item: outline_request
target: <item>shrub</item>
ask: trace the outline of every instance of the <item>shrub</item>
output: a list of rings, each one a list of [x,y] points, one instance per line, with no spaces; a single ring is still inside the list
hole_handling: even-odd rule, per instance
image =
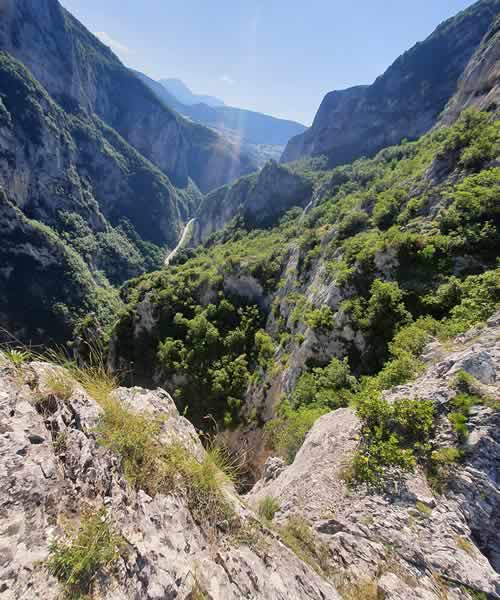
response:
[[[51,544],[47,563],[48,571],[60,581],[68,598],[80,598],[90,593],[93,581],[98,573],[110,567],[118,560],[124,540],[115,531],[104,509],[101,509],[98,513],[85,515],[82,519],[78,531],[65,542],[58,541]]]
[[[335,325],[334,314],[328,306],[323,306],[322,308],[307,311],[304,320],[308,327],[318,331],[331,331]]]
[[[338,226],[338,235],[339,239],[345,239],[354,235],[360,232],[367,227],[369,220],[367,213],[359,209],[355,209],[348,213],[340,222]]]
[[[280,509],[280,504],[278,500],[272,496],[266,496],[259,502],[257,511],[259,516],[264,519],[268,521],[272,521],[275,515]]]
[[[376,484],[383,476],[387,467],[396,467],[409,471],[415,467],[417,459],[427,459],[430,453],[429,440],[434,427],[434,405],[431,401],[400,399],[391,404],[383,399],[378,392],[367,392],[360,399],[357,412],[362,424],[362,443],[353,460],[353,476],[355,480]]]
[[[451,404],[453,411],[448,414],[448,418],[461,442],[465,442],[469,434],[467,424],[470,410],[474,405],[483,403],[480,397],[471,394],[459,393],[452,399]]]
[[[315,368],[312,372],[304,373],[298,380],[291,397],[291,406],[296,409],[305,406],[314,406],[332,409],[348,405],[358,388],[357,380],[351,374],[347,359],[341,360],[334,358],[325,368]]]
[[[453,464],[461,460],[463,454],[461,450],[457,448],[453,447],[446,447],[432,452],[431,459],[434,464],[438,466],[444,466]]]
[[[269,367],[275,353],[275,349],[273,341],[270,335],[263,330],[258,330],[255,335],[255,346],[257,354],[257,361],[260,366],[265,369]]]

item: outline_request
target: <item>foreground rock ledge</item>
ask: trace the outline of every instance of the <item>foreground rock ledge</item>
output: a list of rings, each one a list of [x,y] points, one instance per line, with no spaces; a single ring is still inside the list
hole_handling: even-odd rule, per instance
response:
[[[249,504],[255,506],[267,495],[277,498],[281,507],[275,519],[280,522],[297,513],[311,521],[321,540],[329,546],[334,564],[342,568],[344,578],[375,581],[385,600],[414,600],[469,599],[471,592],[484,593],[488,599],[500,597],[500,412],[479,404],[473,408],[468,422],[469,434],[464,462],[454,467],[449,486],[442,495],[436,494],[430,487],[423,472],[418,471],[410,475],[398,474],[382,493],[371,493],[362,489],[350,490],[343,480],[342,473],[358,444],[361,424],[351,409],[339,409],[320,418],[312,428],[291,466],[278,468],[277,459],[269,459],[264,476],[247,497]],[[463,370],[475,377],[483,392],[493,398],[500,398],[500,314],[496,314],[486,325],[456,339],[451,348],[438,343],[430,344],[423,356],[428,365],[426,371],[413,383],[394,388],[385,395],[390,399],[401,398],[431,399],[439,406],[445,405],[456,393],[450,384],[458,371]],[[446,419],[441,418],[434,444],[435,449],[457,444],[457,440]]]
[[[200,588],[207,599],[305,599],[320,600],[340,598],[332,585],[318,576],[311,568],[302,562],[271,532],[257,523],[265,542],[256,548],[215,536],[194,521],[182,497],[174,495],[158,495],[153,499],[143,492],[133,492],[123,478],[117,458],[109,451],[97,445],[92,432],[101,414],[100,406],[81,389],[76,389],[68,401],[55,403],[49,416],[39,414],[36,409],[37,394],[43,393],[43,375],[54,367],[41,363],[33,363],[22,368],[29,371],[28,383],[39,381],[36,392],[22,382],[16,370],[7,365],[0,366],[0,595],[3,600],[61,598],[61,587],[45,568],[50,542],[63,534],[62,522],[77,521],[83,508],[106,506],[117,529],[126,540],[128,550],[111,574],[102,574],[96,583],[97,597],[113,600],[194,599],[194,591]],[[193,426],[178,413],[170,396],[162,390],[120,389],[114,395],[130,409],[169,416],[162,426],[162,439],[179,441],[196,457],[201,458],[204,451]],[[255,520],[230,489],[237,511],[243,520]],[[54,442],[58,434],[64,434],[65,446],[63,451],[56,452]]]

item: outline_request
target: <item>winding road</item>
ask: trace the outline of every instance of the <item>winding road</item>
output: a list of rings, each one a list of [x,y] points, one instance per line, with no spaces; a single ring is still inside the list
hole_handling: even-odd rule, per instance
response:
[[[193,224],[196,219],[192,217],[185,226],[183,232],[179,241],[176,247],[170,253],[165,260],[165,266],[169,265],[171,261],[182,247],[184,243],[189,231],[189,227]]]

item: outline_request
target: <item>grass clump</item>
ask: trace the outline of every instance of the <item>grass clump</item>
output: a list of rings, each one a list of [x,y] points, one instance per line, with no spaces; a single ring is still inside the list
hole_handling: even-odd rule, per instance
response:
[[[45,381],[45,386],[48,392],[57,398],[65,402],[69,400],[74,391],[75,385],[74,381],[67,372],[60,370],[51,370],[48,374]]]
[[[432,514],[432,508],[420,501],[417,501],[415,506],[419,513],[421,513],[425,518],[429,518]]]
[[[85,598],[92,590],[93,582],[97,574],[111,567],[119,559],[123,546],[123,538],[116,533],[105,510],[101,509],[97,513],[85,515],[82,519],[79,529],[65,541],[58,541],[51,544],[47,564],[49,572],[58,579],[63,586],[65,597],[73,599]]]
[[[453,409],[448,415],[448,419],[457,435],[460,442],[463,443],[467,440],[469,433],[467,425],[471,408],[475,405],[482,403],[482,399],[478,396],[464,393],[460,393],[455,396],[451,402]]]
[[[96,430],[98,442],[120,456],[125,477],[133,489],[142,489],[152,496],[158,493],[170,493],[176,490],[184,494],[194,518],[198,521],[215,525],[233,517],[233,510],[222,490],[224,483],[231,480],[234,476],[227,458],[219,448],[210,448],[199,463],[178,441],[168,445],[159,442],[162,420],[145,414],[134,414],[121,405],[119,401],[109,397],[103,405],[104,413]]]
[[[461,536],[456,536],[455,539],[458,548],[459,548],[465,552],[470,555],[474,555],[474,547],[472,543],[468,540],[465,538]]]
[[[294,515],[278,530],[284,543],[304,562],[313,568],[319,575],[328,575],[330,571],[330,566],[329,561],[330,555],[330,551],[327,545],[318,540],[313,530],[304,518],[298,515]]]
[[[334,576],[334,580],[335,586],[343,600],[381,600],[384,594],[380,591],[376,581],[369,579],[354,582],[346,581],[345,578]]]
[[[272,521],[275,515],[280,509],[280,503],[275,497],[271,496],[266,496],[259,502],[257,510],[259,516],[267,521]]]
[[[26,349],[7,348],[2,351],[3,357],[11,364],[18,369],[22,367],[26,363],[30,360],[31,356],[30,352]]]

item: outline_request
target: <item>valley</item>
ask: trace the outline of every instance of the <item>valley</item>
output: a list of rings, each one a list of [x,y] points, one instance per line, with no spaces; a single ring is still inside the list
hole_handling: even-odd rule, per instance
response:
[[[130,68],[56,0],[11,0],[0,5],[0,596],[5,599],[216,600],[492,600],[500,598],[500,265],[500,0],[480,0],[448,20],[400,57],[374,83],[326,94],[311,127],[227,106],[215,96],[197,96],[179,81],[158,81]]]

